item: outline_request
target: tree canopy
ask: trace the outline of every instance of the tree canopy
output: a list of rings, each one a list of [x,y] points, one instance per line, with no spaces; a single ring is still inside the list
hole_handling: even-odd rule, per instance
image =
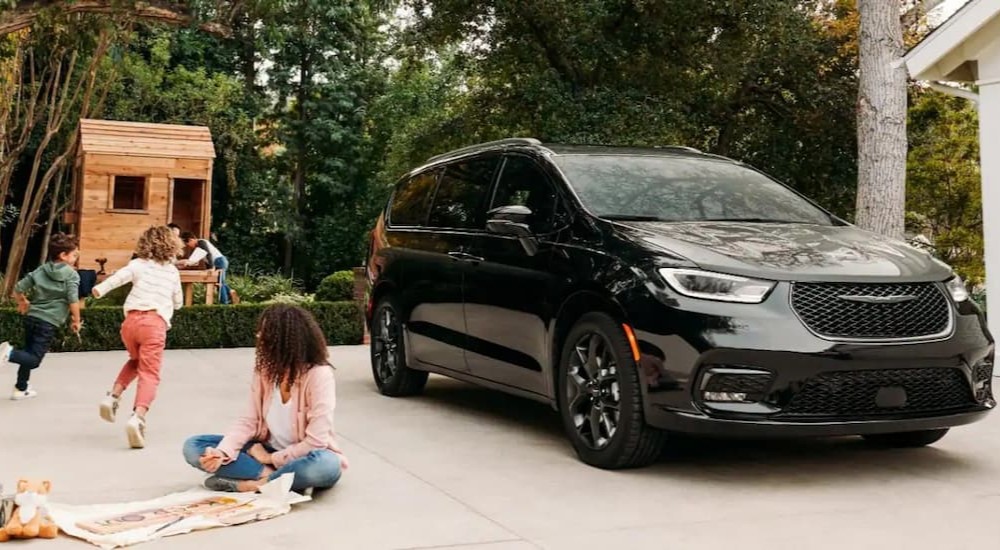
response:
[[[470,143],[511,136],[531,136],[551,142],[690,146],[746,161],[810,196],[842,217],[853,220],[857,182],[857,14],[850,0],[423,0],[336,2],[317,0],[192,0],[188,2],[105,0],[4,2],[0,28],[17,30],[0,34],[0,120],[5,135],[0,151],[0,176],[9,175],[2,194],[5,259],[16,237],[26,235],[37,248],[47,219],[66,206],[70,171],[58,166],[81,113],[112,119],[208,125],[219,153],[213,184],[213,227],[235,270],[286,271],[313,285],[329,272],[361,264],[365,238],[395,179],[430,156]],[[974,108],[915,86],[911,91],[907,229],[925,235],[941,254],[975,282],[983,278]],[[49,101],[56,71],[85,83],[91,66],[97,76],[86,112],[81,94],[55,120]],[[14,226],[36,205],[40,214],[19,230]],[[45,127],[53,119],[60,123],[47,143]],[[47,185],[41,180],[56,165]]]

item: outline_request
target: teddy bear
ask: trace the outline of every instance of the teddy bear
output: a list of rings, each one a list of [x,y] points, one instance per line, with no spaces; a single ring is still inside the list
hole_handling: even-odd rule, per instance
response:
[[[6,524],[0,531],[0,542],[5,542],[11,539],[27,539],[39,537],[51,539],[56,537],[59,531],[58,527],[48,515],[45,506],[52,484],[47,480],[37,482],[21,479],[18,483],[14,501],[15,506]]]

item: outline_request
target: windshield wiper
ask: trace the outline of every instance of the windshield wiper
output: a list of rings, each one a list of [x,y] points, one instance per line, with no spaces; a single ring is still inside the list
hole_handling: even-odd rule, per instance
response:
[[[599,218],[611,221],[636,221],[640,222],[644,221],[651,222],[668,221],[657,216],[645,215],[612,214],[614,215],[601,215]]]
[[[795,220],[787,220],[767,218],[706,218],[708,219],[697,220],[704,222],[733,222],[756,223],[787,224],[810,224],[810,222]]]

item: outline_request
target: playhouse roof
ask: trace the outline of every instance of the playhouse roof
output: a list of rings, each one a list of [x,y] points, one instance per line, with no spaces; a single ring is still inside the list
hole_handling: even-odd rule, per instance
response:
[[[88,119],[82,119],[80,129],[81,134],[80,144],[82,153],[146,157],[166,157],[200,159],[213,159],[216,155],[209,128],[202,126],[172,125]]]

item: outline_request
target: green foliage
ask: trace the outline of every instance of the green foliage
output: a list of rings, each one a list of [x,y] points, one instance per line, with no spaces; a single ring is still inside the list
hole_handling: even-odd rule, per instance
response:
[[[243,275],[227,276],[227,285],[237,292],[242,302],[257,303],[264,303],[279,295],[286,296],[299,294],[298,282],[293,279],[279,275]]]
[[[987,299],[985,286],[971,291],[971,298],[985,313],[987,310]]]
[[[917,89],[912,93],[909,120],[910,147],[908,158],[907,189],[908,230],[922,234],[932,242],[938,256],[953,267],[971,286],[984,282],[981,181],[979,160],[978,115],[975,105],[966,100],[945,95],[935,91]]]
[[[236,291],[242,303],[267,303],[271,301],[277,296],[303,296],[300,290],[300,281],[277,274],[264,274],[248,273],[244,275],[229,275],[226,279],[228,286]],[[205,301],[205,294],[206,290],[204,284],[194,284],[193,303],[202,305]]]
[[[816,9],[817,3],[792,3],[782,0],[676,0],[638,3],[597,0],[545,0],[534,2],[443,0],[413,0],[408,3],[420,17],[405,35],[414,53],[400,81],[408,89],[395,92],[402,98],[446,97],[446,103],[431,104],[414,115],[421,124],[402,126],[408,137],[390,143],[390,164],[396,173],[397,157],[411,160],[424,156],[424,150],[410,154],[406,149],[433,147],[435,152],[478,141],[514,135],[531,135],[544,141],[633,145],[683,144],[745,160],[801,190],[842,215],[852,212],[855,183],[855,64],[840,51],[846,38],[830,30],[837,17]],[[438,59],[441,50],[457,52]],[[427,82],[432,77],[451,84]],[[386,108],[389,120],[396,112]]]
[[[167,349],[184,349],[254,347],[257,319],[267,305],[241,305],[234,306],[197,306],[179,309],[175,314],[167,341]],[[57,335],[51,351],[55,352],[123,350],[119,332],[125,314],[120,307],[91,307],[83,310],[84,323],[80,341],[64,326]],[[314,302],[301,304],[315,316],[328,340],[328,345],[351,345],[360,343],[363,335],[363,321],[360,311],[353,302]],[[15,345],[23,344],[22,318],[13,308],[2,308],[0,312],[0,333]]]
[[[315,302],[315,299],[313,295],[305,295],[297,293],[277,293],[270,298],[267,302],[269,304],[287,304],[303,306]]]
[[[292,250],[286,250],[286,270],[293,271],[311,288],[330,268],[353,266],[360,262],[359,237],[371,223],[366,191],[377,165],[366,129],[368,104],[378,90],[382,68],[376,61],[379,17],[368,2],[331,3],[325,0],[304,0],[296,3],[277,4],[269,16],[265,37],[266,46],[273,52],[268,73],[268,86],[275,99],[272,110],[267,113],[265,139],[279,145],[267,161],[271,187],[289,190],[282,196],[290,198],[279,231],[289,237]]]
[[[317,289],[316,294],[316,299],[323,301],[343,301],[352,300],[354,295],[355,276],[354,271],[338,271],[324,278]]]
[[[113,119],[209,125],[216,145],[212,214],[219,247],[245,274],[283,271],[298,281],[229,276],[243,302],[309,301],[302,289],[315,289],[325,274],[362,264],[368,232],[396,179],[432,155],[479,141],[529,134],[544,141],[633,145],[683,144],[741,159],[788,183],[849,220],[853,215],[856,180],[857,11],[852,0],[664,0],[657,2],[614,2],[607,0],[483,0],[422,0],[337,2],[256,0],[230,5],[233,37],[223,39],[191,28],[161,27],[138,21],[125,25],[100,14],[75,19],[48,12],[38,23],[36,61],[57,46],[78,40],[81,52],[90,51],[98,31],[112,23],[131,30],[117,39],[100,70],[115,77],[102,116]],[[911,100],[907,206],[909,230],[928,236],[938,254],[973,284],[983,280],[975,110],[965,102],[916,89]],[[8,196],[19,205],[33,148],[25,150]],[[197,0],[189,5],[197,19],[214,18],[217,5]],[[123,301],[125,289],[99,304]],[[203,301],[204,289],[196,284],[196,300]],[[10,57],[0,42],[0,61]]]

